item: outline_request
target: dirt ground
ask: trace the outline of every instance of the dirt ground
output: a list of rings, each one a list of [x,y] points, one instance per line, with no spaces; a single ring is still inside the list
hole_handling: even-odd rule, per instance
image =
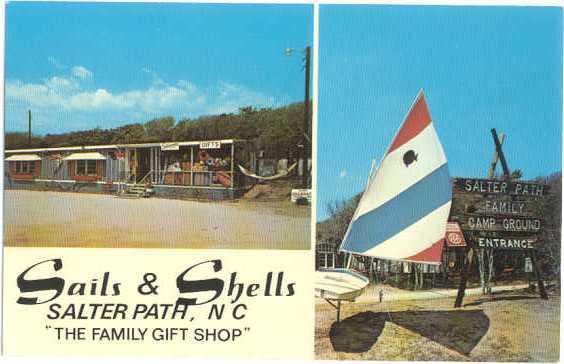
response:
[[[121,199],[110,195],[56,192],[9,190],[4,192],[4,241],[7,246],[105,247],[202,248],[246,249],[310,249],[310,206],[298,206],[288,201],[261,201],[245,200],[218,202],[202,202],[152,198],[146,199]]]
[[[340,322],[336,323],[336,311],[325,302],[318,300],[316,306],[315,351],[316,359],[347,360],[457,361],[516,361],[553,362],[559,360],[560,293],[554,295],[548,300],[543,300],[525,290],[497,293],[490,298],[477,296],[466,297],[463,308],[453,309],[454,298],[375,302],[343,303]]]

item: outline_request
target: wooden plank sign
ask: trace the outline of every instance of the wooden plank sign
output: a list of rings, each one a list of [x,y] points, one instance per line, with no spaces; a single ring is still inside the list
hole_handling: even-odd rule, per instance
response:
[[[542,231],[542,200],[548,192],[548,185],[532,182],[471,178],[455,178],[453,184],[453,199],[450,219],[459,223],[460,227],[465,233],[468,242],[479,248],[504,249],[534,249],[536,245],[536,235]]]
[[[486,194],[527,196],[534,197],[543,197],[548,191],[548,186],[546,185],[533,182],[513,181],[471,178],[456,178],[454,181],[454,192]]]
[[[504,238],[494,237],[477,237],[472,239],[476,247],[481,248],[505,249],[512,250],[526,250],[535,248],[535,244],[537,240],[534,238],[508,237]]]
[[[537,236],[541,231],[542,201],[548,192],[548,186],[541,183],[510,180],[511,173],[502,149],[502,144],[505,138],[504,133],[499,140],[495,127],[491,131],[495,146],[494,157],[489,169],[488,175],[489,179],[469,178],[455,178],[453,182],[453,195],[450,220],[459,221],[470,245],[474,248],[493,250],[527,250],[534,268],[540,295],[544,299],[548,298],[536,258]],[[457,295],[454,307],[461,307],[466,287],[469,270],[471,266],[474,249],[467,250]],[[502,165],[504,176],[503,180],[492,179],[498,159]],[[486,288],[488,284],[482,279],[482,287]],[[490,277],[492,266],[493,261],[490,261]],[[529,237],[524,235],[533,235]]]
[[[542,215],[542,207],[538,200],[532,201],[521,198],[517,199],[513,196],[498,196],[491,198],[478,195],[474,199],[466,198],[464,200],[464,209],[458,213],[479,214],[488,215],[495,214],[512,215],[532,217]]]
[[[482,215],[476,215],[464,215],[458,219],[463,230],[494,231],[517,232],[521,232],[536,233],[540,231],[541,227],[541,219],[517,216]]]

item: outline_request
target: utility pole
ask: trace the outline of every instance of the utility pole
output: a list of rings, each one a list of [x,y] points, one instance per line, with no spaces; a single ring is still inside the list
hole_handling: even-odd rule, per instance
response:
[[[311,141],[309,137],[310,113],[310,84],[311,62],[311,46],[306,46],[304,50],[304,63],[305,81],[304,104],[303,127],[303,133],[297,141],[297,153],[298,171],[300,158],[303,162],[302,166],[301,187],[305,189],[308,188],[308,180],[309,174],[307,170],[308,155],[307,151],[311,149]],[[292,55],[294,48],[286,48],[284,53],[288,56]]]
[[[31,126],[32,121],[31,110],[28,110],[28,146],[31,146],[31,141],[32,137]]]
[[[308,161],[308,152],[306,152],[310,149],[306,146],[311,145],[308,140],[310,119],[310,103],[309,105],[310,97],[310,73],[311,49],[309,45],[305,49],[305,81],[304,104],[304,114],[303,127],[304,133],[302,137],[303,142],[302,145],[303,164],[302,171],[302,188],[308,188],[308,175],[307,171]]]

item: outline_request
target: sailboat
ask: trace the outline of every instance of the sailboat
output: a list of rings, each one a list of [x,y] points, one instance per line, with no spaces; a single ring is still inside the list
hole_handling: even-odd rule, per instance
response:
[[[447,160],[432,121],[423,91],[420,91],[382,159],[376,172],[371,175],[341,244],[339,250],[349,254],[349,263],[352,254],[388,260],[440,265],[447,222],[451,206],[452,196]],[[352,301],[360,295],[369,283],[369,279],[347,268],[325,269],[316,272],[315,291],[317,297],[323,298],[337,309],[337,321],[339,317],[341,301]]]

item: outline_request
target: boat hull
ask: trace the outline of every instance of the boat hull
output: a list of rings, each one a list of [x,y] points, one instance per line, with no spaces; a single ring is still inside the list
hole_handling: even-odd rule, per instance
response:
[[[315,293],[316,297],[332,300],[345,300],[352,301],[362,294],[369,283],[369,279],[351,270],[335,268],[336,269],[325,269],[316,271],[315,282]]]

